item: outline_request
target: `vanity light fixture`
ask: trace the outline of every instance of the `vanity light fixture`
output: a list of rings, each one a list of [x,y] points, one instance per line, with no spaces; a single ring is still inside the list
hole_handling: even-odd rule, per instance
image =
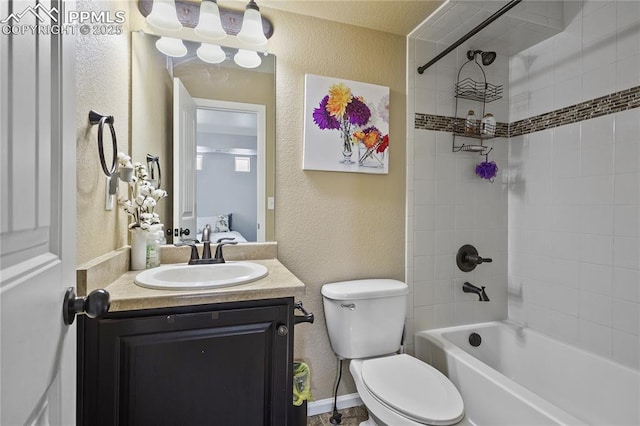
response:
[[[244,68],[254,68],[258,67],[261,63],[261,59],[257,52],[243,49],[239,49],[237,53],[234,56],[234,62],[238,65]]]
[[[152,9],[150,14],[146,17],[146,21],[152,26],[167,31],[178,31],[182,29],[182,25],[178,18],[176,10],[175,1],[173,0],[154,0]]]
[[[226,59],[226,55],[222,48],[218,45],[214,45],[210,44],[202,43],[200,47],[197,49],[196,53],[199,59],[206,63],[217,64],[222,62]]]
[[[227,34],[223,28],[221,20],[220,13],[216,0],[202,0],[198,24],[194,29],[195,33],[205,38],[216,40],[225,38]]]
[[[267,39],[264,33],[262,23],[262,18],[258,6],[254,0],[250,0],[246,7],[243,18],[241,30],[237,35],[239,40],[253,47],[261,48],[267,45]]]
[[[156,47],[159,51],[168,56],[175,57],[184,57],[187,53],[187,49],[182,40],[180,39],[168,37],[160,37],[156,42]]]

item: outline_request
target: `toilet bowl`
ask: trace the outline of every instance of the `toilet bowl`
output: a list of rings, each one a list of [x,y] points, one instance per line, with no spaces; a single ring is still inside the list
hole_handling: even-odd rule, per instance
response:
[[[323,301],[328,332],[332,348],[339,358],[351,360],[350,369],[360,397],[368,410],[370,418],[360,426],[403,426],[432,425],[437,426],[459,424],[464,418],[464,405],[461,395],[448,378],[431,366],[407,354],[398,354],[403,332],[408,286],[400,281],[387,279],[368,279],[326,284],[322,288]]]
[[[351,360],[350,369],[360,397],[376,423],[364,423],[369,426],[378,425],[408,426],[429,425],[456,425],[464,418],[464,406],[460,394],[447,377],[431,366],[406,354],[400,354],[387,357]]]

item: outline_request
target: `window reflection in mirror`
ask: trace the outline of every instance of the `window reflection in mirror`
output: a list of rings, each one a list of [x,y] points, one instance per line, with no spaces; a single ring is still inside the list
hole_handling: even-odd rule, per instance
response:
[[[191,238],[197,238],[197,218],[208,221],[212,217],[231,214],[231,231],[235,222],[246,241],[274,241],[274,210],[269,208],[274,196],[275,104],[275,59],[274,55],[262,56],[262,65],[255,69],[240,68],[233,61],[234,49],[223,48],[228,58],[222,64],[209,64],[202,61],[195,55],[200,43],[185,41],[189,53],[181,58],[168,58],[154,48],[157,37],[142,33],[132,33],[132,155],[135,162],[149,154],[159,155],[163,172],[163,185],[170,195],[158,205],[158,211],[166,229],[186,228],[177,220],[176,203],[184,191],[173,186],[174,174],[185,167],[194,171],[196,181],[194,221],[189,223]],[[263,106],[264,124],[261,130],[264,143],[263,149],[248,148],[246,135],[230,136],[230,132],[242,133],[249,131],[233,125],[230,116],[222,120],[226,124],[203,124],[205,130],[198,130],[197,152],[187,158],[174,154],[173,78],[179,78],[191,96],[199,102],[211,102],[203,110],[229,112],[237,109],[237,105]],[[253,172],[235,172],[235,155],[215,151],[216,144],[220,144],[219,151],[248,153],[255,149],[255,154],[248,155],[250,168],[255,163],[258,172],[262,163],[264,170],[261,180],[256,177],[252,190],[248,185],[234,192],[229,188],[236,187]],[[217,169],[229,168],[233,172],[224,177],[197,170],[198,161],[203,169],[208,163],[214,165],[226,157],[230,164],[216,165]],[[255,200],[249,208],[249,202],[234,204],[232,198],[239,198],[239,190],[245,200]],[[235,138],[238,142],[236,146],[230,141]]]

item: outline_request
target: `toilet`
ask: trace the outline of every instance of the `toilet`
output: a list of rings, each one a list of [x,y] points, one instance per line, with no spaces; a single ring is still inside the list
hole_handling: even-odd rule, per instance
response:
[[[327,327],[332,349],[340,359],[349,359],[351,372],[359,394],[369,413],[369,419],[359,426],[444,425],[455,425],[464,419],[464,405],[461,395],[447,377],[431,366],[407,354],[398,354],[403,333],[408,287],[404,282],[388,279],[365,279],[324,284],[321,291]]]

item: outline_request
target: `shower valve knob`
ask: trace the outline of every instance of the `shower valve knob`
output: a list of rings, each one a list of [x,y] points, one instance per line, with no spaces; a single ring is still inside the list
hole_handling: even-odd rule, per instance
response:
[[[477,250],[474,246],[470,245],[463,245],[458,251],[456,258],[457,267],[464,272],[469,272],[473,270],[478,265],[484,263],[488,263],[492,262],[492,258],[484,258],[479,255]]]

